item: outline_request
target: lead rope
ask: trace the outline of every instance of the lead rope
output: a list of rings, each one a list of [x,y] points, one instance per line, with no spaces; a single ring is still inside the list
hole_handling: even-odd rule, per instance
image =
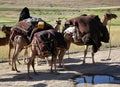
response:
[[[111,60],[110,56],[111,52],[111,37],[109,40],[109,51],[108,58],[106,59],[101,59],[101,61],[104,61]],[[111,20],[110,20],[108,28],[109,30],[109,38],[111,33],[110,32],[111,23]]]
[[[109,40],[109,54],[107,59],[105,60],[111,60],[110,56],[111,52],[111,40],[110,33],[111,35],[110,31],[111,23],[111,19],[108,27],[109,27],[109,35],[110,39]]]

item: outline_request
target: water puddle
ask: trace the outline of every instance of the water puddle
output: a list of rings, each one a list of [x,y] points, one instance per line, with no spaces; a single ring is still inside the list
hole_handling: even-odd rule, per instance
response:
[[[78,76],[74,78],[74,81],[76,84],[75,83],[76,87],[91,87],[92,85],[92,87],[96,84],[120,84],[120,80],[114,78],[114,77],[107,75],[85,75],[81,76]]]

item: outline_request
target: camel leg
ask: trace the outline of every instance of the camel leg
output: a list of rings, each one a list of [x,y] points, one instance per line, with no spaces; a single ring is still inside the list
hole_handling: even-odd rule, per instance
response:
[[[53,57],[52,55],[51,64],[51,72],[53,72]]]
[[[13,55],[12,60],[12,71],[15,71],[15,67],[14,64],[15,60],[14,57],[16,49],[16,48],[15,46]]]
[[[33,77],[30,77],[30,72],[29,74],[30,69],[30,65],[32,62],[33,58],[31,57],[30,57],[27,65],[28,77],[30,79]]]
[[[25,49],[24,56],[23,60],[24,64],[27,64],[28,60],[27,59],[28,55],[28,51],[26,47]],[[26,61],[27,61],[27,62],[26,63]]]
[[[19,72],[21,72],[17,70],[16,63],[17,58],[20,51],[20,46],[18,44],[15,48],[14,54],[12,60],[12,70],[16,69],[15,70],[15,71]],[[13,67],[14,67],[14,68],[13,69]]]
[[[57,56],[55,55],[53,59],[54,63],[54,72],[57,73],[56,66],[56,62]]]
[[[46,62],[47,66],[51,66],[50,65],[48,58],[49,57],[45,57]]]
[[[94,65],[95,63],[94,56],[94,52],[91,53],[92,57],[92,61]]]
[[[35,70],[34,64],[35,66],[34,61],[35,61],[35,57],[33,57],[32,62],[31,62],[33,70],[35,75],[39,75],[38,74]]]
[[[28,74],[28,78],[31,79],[33,78],[31,77],[30,76],[30,72],[29,74],[30,68],[30,66],[31,64],[34,71],[35,74],[37,74],[34,67],[35,56],[37,56],[33,53],[37,51],[35,51],[35,46],[33,44],[30,50],[30,55],[29,60],[27,66]]]
[[[95,63],[94,56],[95,50],[93,49],[95,49],[93,45],[92,47],[92,54],[91,52],[92,56],[92,60],[93,64]]]
[[[84,55],[83,64],[85,64],[86,54],[87,56],[88,45],[85,45]]]
[[[35,59],[35,55],[33,53],[32,56],[30,56],[27,66],[28,74],[28,78],[31,79],[33,78],[31,77],[29,71],[30,73],[30,66],[31,64],[35,75],[39,75],[38,74],[35,69],[34,65],[36,65],[34,63]]]
[[[19,63],[17,64],[21,64],[18,58],[15,60]]]
[[[10,58],[11,56],[12,44],[10,40],[9,45],[9,51],[8,55],[9,61],[9,65],[11,65],[11,61]],[[20,64],[21,64],[18,59],[17,58],[17,62]],[[15,56],[15,53],[14,54]]]
[[[29,74],[30,68],[31,63],[34,71],[35,73],[35,69],[33,63],[34,58],[31,56],[29,59],[27,66],[28,76],[29,79],[33,78],[31,77],[30,76],[30,72]]]
[[[15,71],[14,63],[15,61],[12,57],[12,71]]]
[[[17,68],[16,64],[17,58],[19,54],[19,53],[22,49],[24,45],[23,42],[23,38],[20,36],[18,36],[15,41],[15,47],[14,54],[12,60],[12,68],[16,68],[14,69],[18,72],[21,72],[17,70]]]
[[[10,56],[11,53],[11,50],[12,48],[10,44],[9,45],[9,51],[8,55],[9,61],[9,65],[11,65],[11,61],[10,58],[11,54]]]
[[[56,63],[57,55],[54,55],[52,54],[51,67],[51,72],[53,72],[53,63],[54,65],[54,72],[57,73],[56,67]]]
[[[59,62],[59,67],[63,67],[65,69],[63,58],[66,52],[66,50],[64,49],[60,49],[59,56],[58,54]]]

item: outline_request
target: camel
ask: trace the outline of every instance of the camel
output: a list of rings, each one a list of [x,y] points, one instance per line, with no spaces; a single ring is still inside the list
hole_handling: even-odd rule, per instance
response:
[[[59,66],[60,68],[62,66],[64,69],[65,71],[64,61],[62,60],[64,55],[61,54],[65,54],[66,50],[66,48],[57,48],[57,53]],[[56,24],[55,30],[58,32],[60,32],[60,29],[61,21],[59,17],[57,21],[56,19],[57,26]],[[61,63],[62,61],[62,65]],[[67,48],[68,48],[68,47],[67,46]]]
[[[57,26],[56,24],[55,29],[57,32],[61,30],[60,29],[61,21],[59,17],[57,21],[56,19]]]
[[[10,57],[11,49],[13,48],[13,44],[11,43],[9,43],[9,39],[11,34],[11,28],[13,27],[4,25],[2,26],[2,30],[6,35],[6,37],[5,38],[1,38],[0,41],[0,45],[3,46],[1,45],[5,45],[9,44],[9,52],[8,56],[9,60],[9,65],[11,65],[10,61]],[[19,21],[21,21],[27,18],[30,18],[31,17],[29,11],[30,10],[26,7],[24,7],[21,12],[20,14]],[[26,47],[24,55],[27,55],[27,49]],[[20,64],[19,60],[18,63]],[[25,63],[25,60],[24,61]]]
[[[3,25],[1,28],[3,33],[4,32],[5,33],[5,37],[1,38],[0,39],[0,46],[3,46],[8,44],[9,42],[10,33],[11,29],[10,31],[11,27],[4,28],[7,26]]]
[[[59,17],[56,21],[56,25],[54,29],[55,31],[59,32],[60,31],[61,21]],[[45,63],[49,66],[50,65],[47,57],[45,59],[47,63]],[[38,57],[37,59],[37,62],[36,62],[38,66],[40,64],[38,60]],[[41,61],[40,60],[40,62],[41,62]]]
[[[32,26],[30,24],[25,22],[24,20],[22,24],[22,21],[21,21],[19,22],[14,26],[12,28],[13,32],[12,32],[10,40],[10,44],[13,43],[14,45],[14,53],[12,59],[12,70],[14,70],[18,72],[21,72],[17,69],[16,65],[16,61],[18,56],[20,52],[24,47],[29,46],[28,42],[27,44],[26,36],[27,38],[26,34],[27,30],[25,29],[28,29],[29,26]],[[45,25],[46,30],[47,29],[55,29],[52,27],[53,26],[47,23]],[[19,29],[21,31],[20,29],[24,30],[22,32],[24,33],[20,34],[19,31],[16,35],[16,30]],[[15,37],[14,38],[14,39],[11,38]],[[14,30],[15,28],[15,32]]]
[[[92,60],[93,64],[95,63],[94,58],[94,53],[98,51],[98,50],[101,45],[100,41],[101,43],[101,41],[107,43],[109,42],[109,34],[106,27],[107,26],[107,22],[112,19],[115,18],[117,18],[117,15],[115,14],[110,14],[106,13],[104,16],[102,23],[100,23],[100,28],[99,28],[100,30],[100,34],[99,32],[96,34],[99,34],[97,35],[102,34],[102,37],[98,36],[100,39],[95,42],[95,38],[94,41],[92,41],[90,39],[86,39],[86,41],[90,42],[90,41],[92,42],[89,44],[90,43],[86,43],[84,42],[85,40],[85,38],[83,39],[85,32],[83,35],[80,33],[84,33],[81,31],[81,29],[86,27],[84,25],[86,24],[81,25],[77,24],[78,20],[79,19],[74,18],[66,21],[66,23],[68,23],[73,24],[69,27],[64,29],[63,34],[64,32],[64,36],[67,42],[67,51],[70,47],[71,42],[72,43],[78,45],[78,46],[82,46],[85,45],[84,55],[83,64],[85,64],[86,55],[87,55],[88,46],[91,45],[92,45],[92,53],[91,51],[92,56]],[[77,38],[77,41],[74,40],[73,34],[74,30],[76,30],[75,35],[78,35],[76,38]],[[63,56],[64,56],[66,50],[62,50],[63,53],[61,54],[62,58],[61,56],[61,62],[63,60]],[[99,26],[98,24],[99,22],[97,23],[96,21],[96,24],[93,24]],[[96,27],[95,27],[90,27],[93,28],[95,31]],[[79,31],[80,31],[79,34],[77,34],[78,32]],[[66,32],[67,29],[69,32]],[[80,18],[82,17],[78,17],[76,18]],[[94,37],[98,37],[96,36],[94,35]],[[93,42],[95,43],[93,44],[91,44]],[[67,26],[69,25],[64,24]],[[61,64],[63,62],[59,63]],[[99,43],[96,42],[98,41]],[[91,26],[93,26],[92,24]],[[70,32],[69,30],[70,28]],[[95,45],[96,43],[96,47]],[[95,32],[94,33],[95,35]]]
[[[7,45],[9,45],[9,50],[8,57],[9,61],[8,59],[9,65],[11,65],[11,62],[10,57],[11,51],[13,48],[13,44],[9,44],[9,40],[11,32],[11,28],[13,27],[4,25],[1,27],[2,31],[6,34],[6,36],[3,41],[2,39],[3,39],[2,37],[0,42],[5,42],[1,44]],[[25,49],[24,56],[27,57],[28,51],[27,53],[27,48],[23,48]],[[26,58],[23,59],[24,63],[26,63],[25,59],[26,61]],[[16,61],[20,64],[21,64],[19,61],[19,60]],[[3,45],[1,45],[1,46],[2,46]]]
[[[48,57],[50,55],[52,56],[51,63],[51,72],[54,72],[56,73],[57,72],[56,67],[56,61],[58,53],[58,49],[61,48],[65,49],[66,47],[66,43],[64,38],[62,34],[62,33],[57,32],[55,29],[48,29],[50,30],[45,30],[34,34],[34,37],[32,41],[31,46],[30,55],[28,65],[28,78],[31,78],[29,73],[30,65],[32,65],[33,70],[36,75],[36,72],[34,66],[34,62],[35,56],[39,56],[41,58]],[[54,71],[53,70],[53,64],[54,66]]]

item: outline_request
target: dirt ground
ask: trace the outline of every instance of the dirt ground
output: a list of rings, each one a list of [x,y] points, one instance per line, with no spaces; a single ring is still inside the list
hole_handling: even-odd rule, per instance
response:
[[[72,80],[70,79],[74,76],[80,74],[87,74],[85,73],[92,74],[106,74],[111,75],[118,79],[120,79],[120,48],[112,48],[111,54],[110,56],[111,60],[105,61],[101,61],[101,59],[107,59],[108,57],[109,49],[102,51],[103,50],[98,51],[95,55],[95,58],[96,64],[92,64],[91,57],[90,51],[87,56],[86,63],[85,65],[82,65],[83,56],[83,52],[79,53],[71,54],[69,59],[67,55],[65,55],[64,59],[66,70],[59,69],[58,72],[60,74],[54,74],[50,73],[50,67],[45,64],[39,65],[35,65],[36,71],[40,74],[38,75],[34,75],[34,74],[31,67],[31,70],[30,75],[31,75],[33,79],[29,80],[27,78],[27,66],[23,64],[21,65],[17,65],[19,70],[22,72],[18,73],[14,72],[16,71],[11,71],[11,66],[8,65],[8,63],[0,63],[0,87],[75,87]],[[102,84],[95,84],[94,87],[110,87],[108,86],[115,87],[120,87],[120,84],[104,83]],[[82,87],[86,87],[88,86],[84,86]]]

